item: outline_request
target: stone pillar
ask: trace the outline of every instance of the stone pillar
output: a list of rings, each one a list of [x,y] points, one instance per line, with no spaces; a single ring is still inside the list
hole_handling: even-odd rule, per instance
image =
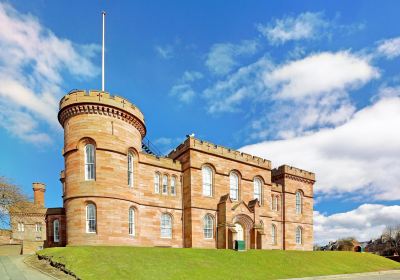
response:
[[[33,183],[32,183],[34,195],[34,204],[40,206],[40,207],[44,207],[45,202],[44,199],[44,194],[46,189],[46,185],[43,183],[35,182]]]

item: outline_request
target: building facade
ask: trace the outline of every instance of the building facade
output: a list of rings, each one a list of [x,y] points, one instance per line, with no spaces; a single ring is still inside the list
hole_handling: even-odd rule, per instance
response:
[[[105,92],[76,90],[61,98],[58,119],[64,130],[64,147],[62,152],[65,162],[65,168],[61,173],[64,208],[49,210],[46,218],[48,246],[77,245],[118,245],[232,249],[236,240],[243,240],[248,249],[313,250],[313,185],[316,177],[313,173],[285,165],[272,170],[270,161],[188,136],[185,141],[165,157],[156,156],[143,149],[142,142],[146,134],[144,116],[138,108],[125,99]],[[54,236],[58,236],[58,242],[54,242]]]

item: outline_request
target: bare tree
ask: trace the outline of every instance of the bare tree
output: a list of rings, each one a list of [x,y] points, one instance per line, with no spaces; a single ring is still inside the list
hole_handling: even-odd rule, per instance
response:
[[[393,251],[395,255],[399,255],[400,251],[400,224],[393,226],[387,226],[383,234],[382,233],[382,238],[384,241],[386,243],[390,245],[390,249],[393,250]]]
[[[10,221],[10,212],[17,210],[24,205],[28,201],[27,197],[23,194],[22,190],[18,186],[11,183],[7,178],[0,176],[0,225],[9,225]]]

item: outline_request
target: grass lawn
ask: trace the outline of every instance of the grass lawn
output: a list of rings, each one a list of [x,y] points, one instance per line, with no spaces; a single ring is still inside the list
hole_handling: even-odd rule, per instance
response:
[[[270,279],[300,277],[335,274],[366,272],[395,269],[400,269],[400,264],[382,257],[367,253],[341,252],[316,252],[252,250],[244,252],[237,252],[230,250],[194,249],[150,248],[128,247],[95,247],[84,246],[80,247],[50,248],[38,252],[39,255],[44,255],[57,262],[64,264],[67,269],[73,272],[81,279],[210,279]]]

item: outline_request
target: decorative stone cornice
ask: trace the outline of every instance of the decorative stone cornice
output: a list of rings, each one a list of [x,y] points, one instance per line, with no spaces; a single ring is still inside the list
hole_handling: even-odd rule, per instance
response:
[[[289,174],[278,174],[280,175],[273,176],[272,179],[274,181],[282,179],[288,179],[296,181],[313,185],[315,182],[316,181],[311,179],[300,177],[295,175]]]
[[[108,92],[92,90],[88,91],[82,90],[73,90],[66,95],[60,100],[59,107],[58,120],[63,127],[66,120],[74,115],[85,114],[97,114],[109,116],[120,119],[133,125],[141,134],[143,138],[146,133],[145,123],[143,114],[136,106],[126,99],[118,96],[111,96]]]
[[[66,120],[73,116],[83,114],[96,114],[108,116],[120,119],[132,125],[141,133],[142,137],[146,136],[146,129],[144,124],[139,118],[132,114],[126,111],[122,110],[118,108],[114,108],[106,105],[85,103],[75,103],[61,109],[58,115],[59,122],[63,127]]]

